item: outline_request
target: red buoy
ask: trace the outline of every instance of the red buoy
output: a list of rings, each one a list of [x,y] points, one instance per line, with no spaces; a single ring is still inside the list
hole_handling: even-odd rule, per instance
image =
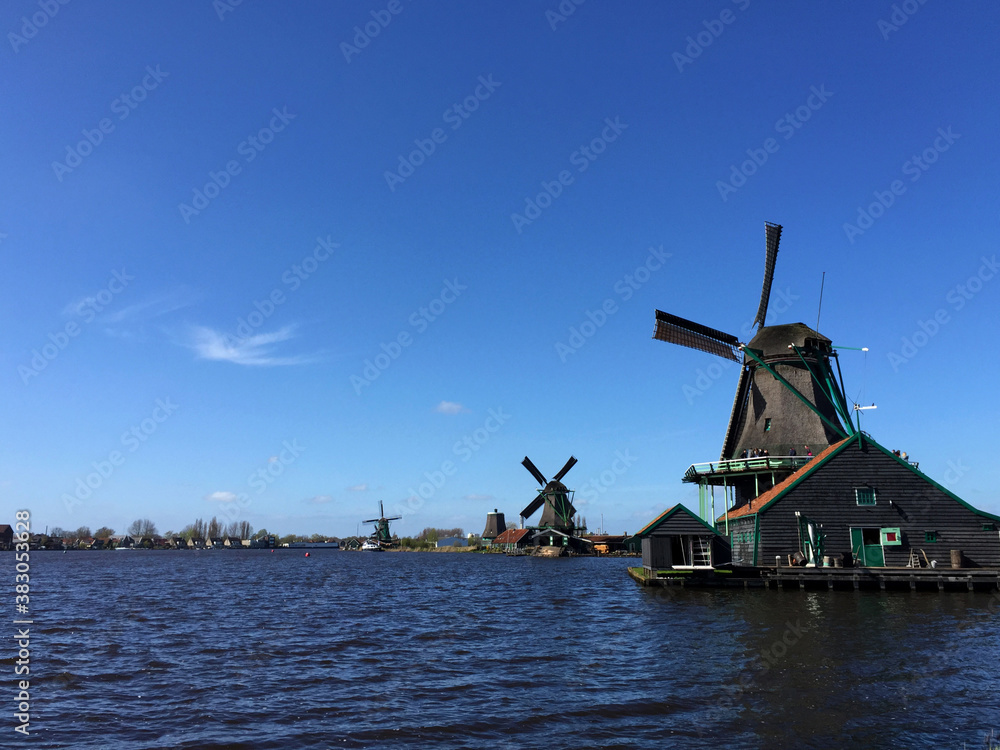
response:
[[[304,556],[307,557],[311,556],[310,555],[309,551],[308,553],[307,551]]]

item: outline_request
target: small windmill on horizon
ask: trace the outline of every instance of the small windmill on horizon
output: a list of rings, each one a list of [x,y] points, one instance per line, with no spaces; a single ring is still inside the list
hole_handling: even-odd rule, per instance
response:
[[[364,523],[375,523],[374,533],[369,537],[382,545],[388,545],[392,543],[389,521],[400,520],[403,516],[385,517],[383,503],[380,499],[379,503],[380,509],[380,517],[378,518],[365,520]]]

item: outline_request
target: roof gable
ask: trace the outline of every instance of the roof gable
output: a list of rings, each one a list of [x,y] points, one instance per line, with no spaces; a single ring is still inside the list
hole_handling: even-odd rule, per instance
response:
[[[719,516],[716,522],[732,521],[739,518],[756,515],[772,505],[816,470],[841,452],[855,439],[864,441],[939,490],[975,514],[1000,522],[1000,517],[975,508],[947,488],[941,485],[929,477],[912,464],[898,456],[865,433],[859,433],[858,437],[850,437],[832,445],[820,453],[805,466],[747,504]]]
[[[879,450],[884,454],[890,457],[933,486],[975,514],[988,518],[995,521],[1000,521],[1000,516],[995,515],[978,509],[968,503],[946,487],[940,484],[919,470],[916,466],[896,455],[891,451],[865,434],[865,437],[868,442]]]
[[[665,511],[655,518],[638,532],[634,535],[640,538],[648,535],[678,513],[682,513],[697,521],[713,534],[718,533],[714,527],[696,515],[683,505],[676,504]]]

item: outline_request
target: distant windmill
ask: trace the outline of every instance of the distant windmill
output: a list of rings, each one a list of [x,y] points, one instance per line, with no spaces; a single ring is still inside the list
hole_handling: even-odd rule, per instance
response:
[[[391,544],[391,539],[389,522],[395,520],[400,520],[402,516],[390,517],[385,517],[383,504],[380,500],[380,517],[376,519],[369,519],[364,521],[364,523],[375,523],[375,532],[371,537],[381,544]]]
[[[526,456],[521,464],[528,470],[540,485],[537,496],[523,509],[520,515],[526,519],[535,513],[540,507],[544,506],[540,522],[540,528],[551,528],[572,535],[575,530],[573,518],[576,512],[569,496],[569,489],[560,481],[576,463],[577,459],[572,456],[550,482],[544,476]]]

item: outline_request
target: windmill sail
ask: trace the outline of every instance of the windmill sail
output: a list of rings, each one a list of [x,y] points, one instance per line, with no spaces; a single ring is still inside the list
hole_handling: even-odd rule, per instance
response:
[[[734,336],[661,311],[657,309],[655,315],[656,320],[653,338],[710,353],[737,362],[742,362],[739,348],[740,341]]]
[[[544,486],[548,481],[526,455],[521,464],[529,471],[539,484]]]
[[[571,456],[564,466],[553,478],[554,481],[561,481],[564,475],[579,461],[575,457]]]
[[[524,518],[528,518],[535,513],[540,506],[545,502],[545,495],[540,491],[534,500],[533,500],[521,511],[520,516]]]
[[[769,300],[782,228],[781,225],[765,222],[766,246],[765,272],[759,308],[752,324],[764,327]]]

